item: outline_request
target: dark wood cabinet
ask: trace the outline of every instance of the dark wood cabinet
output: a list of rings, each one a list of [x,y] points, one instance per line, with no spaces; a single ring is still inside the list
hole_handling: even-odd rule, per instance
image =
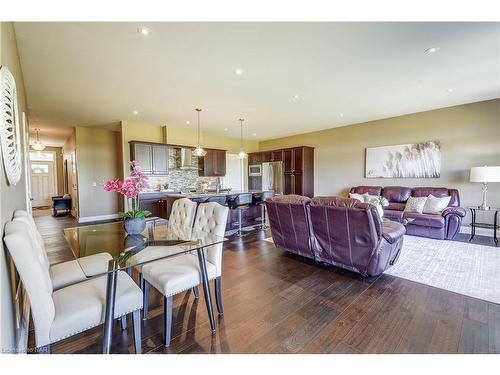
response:
[[[169,202],[167,197],[157,197],[159,196],[150,197],[146,196],[140,198],[140,203],[141,209],[150,211],[152,216],[163,218],[168,220],[169,216]],[[170,206],[171,208],[171,203]]]
[[[283,150],[284,171],[285,177],[285,194],[292,194],[303,195],[311,197],[314,195],[314,148],[305,146],[286,149]]]
[[[258,159],[260,162],[279,161],[283,161],[284,179],[284,194],[291,194],[303,195],[311,197],[314,195],[314,148],[305,146],[295,147],[277,150],[272,150],[249,154],[249,164],[259,164]],[[248,180],[249,189],[253,189],[258,190],[262,188],[262,181],[261,177],[254,177],[250,176]]]
[[[205,149],[208,153],[204,156],[198,158],[199,176],[225,176],[226,172],[226,150],[209,149]]]
[[[256,153],[249,153],[248,156],[248,164],[250,165],[254,164],[258,164],[262,163],[262,153],[258,152]]]
[[[271,151],[271,161],[283,161],[283,150],[273,150],[275,151]]]
[[[168,145],[162,144],[158,144],[136,141],[130,141],[130,160],[136,160],[142,168],[145,174],[150,175],[168,175],[168,158],[169,156]]]

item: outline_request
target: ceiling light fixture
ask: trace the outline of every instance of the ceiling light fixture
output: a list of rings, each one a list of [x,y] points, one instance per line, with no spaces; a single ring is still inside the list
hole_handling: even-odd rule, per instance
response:
[[[454,90],[451,88],[450,87],[447,91],[450,93],[452,93]]]
[[[224,127],[224,131],[228,131],[228,130],[227,126],[225,129]]]
[[[202,157],[206,155],[207,153],[208,152],[201,147],[200,138],[201,129],[200,124],[200,112],[203,110],[199,108],[194,109],[197,111],[198,128],[198,132],[197,139],[198,140],[197,144],[197,148],[195,148],[192,152],[193,155],[195,156]]]
[[[235,73],[238,75],[242,75],[243,74],[243,70],[239,68],[235,70]]]
[[[134,110],[133,113],[134,115],[138,115],[139,112],[136,110]]]
[[[299,99],[299,95],[298,94],[294,94],[296,95],[293,95],[294,100],[295,99]]]
[[[439,47],[431,47],[424,51],[424,53],[430,55],[434,54],[439,51]]]
[[[140,35],[148,36],[151,32],[152,31],[148,28],[143,26],[138,28],[138,33],[142,34]]]
[[[190,125],[190,121],[189,120],[185,122],[187,123],[185,124]]]
[[[345,116],[343,115],[345,114],[341,113],[338,115],[342,118]]]
[[[257,136],[257,133],[255,133],[251,134],[255,137]]]
[[[36,133],[36,139],[32,146],[33,149],[37,151],[43,151],[46,147],[40,140],[39,133],[40,129],[38,128],[35,129]]]
[[[243,122],[246,121],[242,118],[241,118],[237,121],[240,121],[240,153],[239,151],[238,157],[241,159],[246,159],[248,156],[243,147]]]

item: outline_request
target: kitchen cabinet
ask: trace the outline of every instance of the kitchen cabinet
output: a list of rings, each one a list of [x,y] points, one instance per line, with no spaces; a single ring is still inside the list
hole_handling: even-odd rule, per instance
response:
[[[226,172],[226,150],[210,149],[205,149],[207,152],[205,156],[198,158],[199,176],[225,176]]]
[[[283,161],[284,181],[284,194],[291,194],[303,195],[311,197],[314,195],[314,148],[305,146],[299,146],[290,148],[253,153],[249,154],[249,164],[259,164],[258,159],[260,162],[279,161]],[[248,181],[249,189],[261,189],[262,183],[261,177],[257,177],[249,176]]]
[[[283,161],[283,150],[273,150],[275,151],[271,151],[271,161]]]
[[[142,168],[146,175],[168,175],[168,167],[169,149],[168,145],[135,141],[130,141],[130,160],[136,160]]]
[[[248,163],[249,165],[254,164],[258,164],[262,163],[262,153],[258,152],[256,153],[249,153],[248,156]]]
[[[154,196],[150,196],[140,197],[140,205],[141,209],[150,211],[152,216],[163,218],[168,220],[169,216],[169,206],[168,197]]]

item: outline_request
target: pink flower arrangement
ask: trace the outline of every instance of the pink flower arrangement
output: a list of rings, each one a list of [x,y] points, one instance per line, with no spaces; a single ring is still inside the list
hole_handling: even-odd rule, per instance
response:
[[[110,192],[116,192],[132,200],[132,210],[124,213],[118,213],[122,217],[145,217],[151,214],[149,211],[144,210],[140,210],[139,203],[139,195],[142,190],[149,188],[148,177],[144,174],[142,169],[136,161],[130,161],[129,164],[131,168],[131,176],[123,180],[117,179],[104,182],[104,190]]]

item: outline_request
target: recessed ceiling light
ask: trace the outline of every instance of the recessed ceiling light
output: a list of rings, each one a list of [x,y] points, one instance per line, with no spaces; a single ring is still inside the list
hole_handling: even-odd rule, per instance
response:
[[[255,133],[251,134],[255,137],[258,135]]]
[[[228,130],[227,126],[225,129],[224,127],[224,131],[228,131]]]
[[[298,94],[294,94],[296,95],[293,95],[294,100],[295,99],[299,99],[299,95]]]
[[[189,125],[190,123],[190,121],[186,121],[186,124]]]
[[[134,115],[138,115],[139,112],[136,110],[134,110],[133,113]]]
[[[139,27],[137,31],[142,35],[147,36],[151,33],[151,30],[149,28],[142,26],[144,27]]]
[[[243,70],[239,68],[235,70],[235,73],[238,75],[242,75],[243,74]]]
[[[447,91],[450,93],[452,93],[454,90],[451,88],[450,87]]]
[[[431,47],[424,51],[426,55],[427,54],[430,55],[434,54],[439,51],[439,47]]]

